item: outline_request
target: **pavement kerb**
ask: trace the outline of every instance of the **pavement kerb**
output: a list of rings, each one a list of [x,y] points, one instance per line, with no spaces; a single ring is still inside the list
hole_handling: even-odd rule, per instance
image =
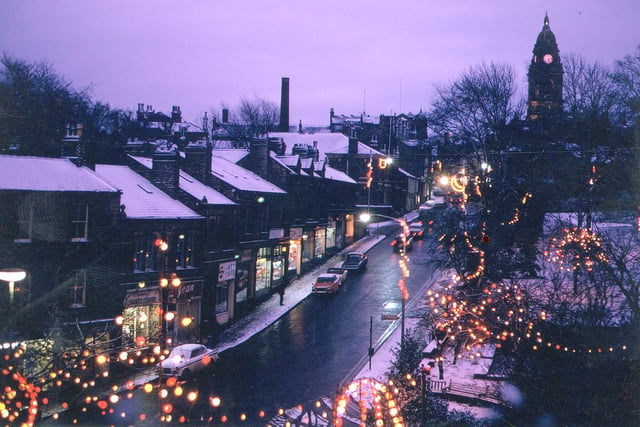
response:
[[[431,288],[436,281],[442,274],[442,270],[435,270],[432,274],[423,284],[420,289],[416,292],[406,304],[405,309],[405,318],[408,312],[414,308],[424,296],[427,290]],[[395,337],[396,333],[400,335],[399,329],[402,323],[402,319],[398,319],[393,321],[385,331],[373,345],[374,352],[372,359],[375,357],[379,349],[392,337],[399,343],[401,337]],[[368,363],[369,359],[369,355],[365,354],[358,362],[341,382],[338,387],[342,387],[351,382],[355,379],[362,376],[365,371],[365,367]]]

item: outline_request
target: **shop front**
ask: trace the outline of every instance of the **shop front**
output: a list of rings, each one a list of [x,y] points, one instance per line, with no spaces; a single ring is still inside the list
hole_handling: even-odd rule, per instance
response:
[[[301,274],[302,258],[302,245],[303,227],[291,227],[289,230],[289,235],[288,266],[287,277],[293,277]]]
[[[161,307],[161,295],[159,287],[145,289],[135,289],[127,291],[125,298],[122,325],[122,334],[123,346],[128,347],[143,347],[158,344],[160,340],[161,330],[161,323],[160,319]]]
[[[201,339],[200,335],[202,298],[203,280],[184,280],[179,287],[171,287],[169,290],[167,300],[166,335],[168,344],[173,346],[185,343],[197,342]]]
[[[287,277],[289,258],[289,240],[282,237],[252,243],[252,247],[242,249],[237,264],[235,298],[236,309],[239,304],[249,305],[254,301],[259,301],[268,298],[276,289],[284,284]],[[277,235],[284,235],[283,231]]]

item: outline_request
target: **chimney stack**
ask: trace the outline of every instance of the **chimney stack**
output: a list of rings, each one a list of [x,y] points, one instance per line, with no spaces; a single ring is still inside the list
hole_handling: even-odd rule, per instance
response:
[[[289,77],[283,77],[282,80],[281,94],[280,113],[279,132],[288,132],[289,128]]]
[[[153,184],[159,187],[171,197],[176,198],[178,197],[179,189],[179,177],[178,152],[174,149],[167,149],[157,148],[153,155],[152,162],[151,180]]]
[[[229,112],[227,108],[223,108],[222,111],[222,122],[223,124],[227,124],[229,119]]]

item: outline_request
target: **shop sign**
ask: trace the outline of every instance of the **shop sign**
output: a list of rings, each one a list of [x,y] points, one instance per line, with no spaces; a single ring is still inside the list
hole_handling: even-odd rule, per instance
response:
[[[235,260],[230,262],[219,263],[218,282],[221,282],[234,279],[236,275],[236,264]]]
[[[269,239],[274,239],[283,238],[284,236],[284,229],[270,229],[269,234]]]
[[[124,303],[125,307],[147,306],[160,303],[160,294],[159,289],[155,289],[141,290],[129,290],[126,295]]]
[[[183,300],[187,300],[194,297],[198,297],[202,295],[201,291],[202,285],[202,281],[196,281],[192,282],[183,282],[180,287],[175,288],[171,288],[169,294],[169,300],[174,301]]]

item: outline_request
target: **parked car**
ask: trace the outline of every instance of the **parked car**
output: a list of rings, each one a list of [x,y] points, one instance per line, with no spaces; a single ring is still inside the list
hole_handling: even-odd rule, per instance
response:
[[[348,273],[344,268],[338,267],[331,267],[327,269],[327,273],[337,275],[340,279],[340,285],[341,285],[346,281]]]
[[[352,252],[347,254],[345,259],[342,265],[342,268],[349,271],[361,271],[365,270],[368,261],[368,257],[364,253],[360,252]]]
[[[341,278],[335,274],[323,273],[318,276],[315,281],[312,285],[312,293],[334,293],[338,292],[341,282]]]
[[[391,243],[391,245],[393,248],[394,252],[399,252],[402,250],[407,251],[412,248],[413,239],[413,235],[405,235],[401,233],[397,235]]]
[[[167,358],[160,363],[163,375],[176,376],[182,379],[190,379],[192,375],[209,367],[218,359],[218,355],[216,351],[208,348],[200,344],[184,344],[173,348]]]
[[[424,231],[425,233],[424,225],[422,221],[418,220],[413,222],[409,224],[409,232],[413,239],[423,239],[424,237]]]

